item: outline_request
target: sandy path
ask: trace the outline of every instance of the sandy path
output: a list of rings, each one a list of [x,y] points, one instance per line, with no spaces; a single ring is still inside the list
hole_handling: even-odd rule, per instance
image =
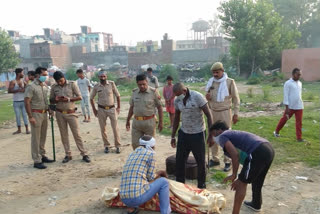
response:
[[[121,134],[122,150],[121,154],[116,154],[113,149],[109,154],[103,154],[103,144],[101,138],[97,119],[93,118],[92,123],[84,123],[80,122],[81,134],[93,162],[89,164],[82,162],[74,142],[70,135],[73,156],[73,160],[65,165],[61,163],[64,153],[61,143],[58,128],[55,124],[57,163],[47,164],[48,168],[40,171],[33,168],[30,151],[30,135],[22,134],[13,136],[11,133],[15,131],[14,123],[9,123],[0,129],[0,207],[1,213],[16,213],[20,214],[37,213],[68,213],[72,214],[89,213],[124,213],[122,209],[110,209],[106,208],[100,198],[104,186],[118,187],[120,182],[121,169],[128,155],[132,150],[129,145],[131,138],[130,133],[125,131],[125,119],[129,105],[124,102],[120,115],[119,126]],[[319,192],[320,174],[320,168],[309,168],[301,164],[291,164],[272,168],[266,179],[263,191],[264,200],[263,213],[268,214],[275,214],[304,213],[313,214],[320,213],[320,196]],[[165,168],[165,158],[176,152],[169,145],[169,137],[157,135],[157,145],[156,150],[157,168]],[[230,213],[232,208],[233,194],[228,188],[212,183],[207,183],[208,189],[217,190],[223,193],[227,199],[227,206],[221,213]],[[48,156],[52,158],[51,130],[49,127],[46,147]],[[298,180],[294,176],[306,176],[314,182]],[[112,143],[113,138],[109,122],[108,127],[108,134]],[[241,213],[252,213],[247,208],[243,207]],[[251,196],[250,185],[246,199],[250,200]],[[195,184],[197,181],[188,181]]]

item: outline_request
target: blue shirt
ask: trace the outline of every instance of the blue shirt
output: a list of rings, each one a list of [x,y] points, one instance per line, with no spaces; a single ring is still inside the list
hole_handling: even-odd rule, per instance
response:
[[[154,152],[151,151],[141,146],[134,150],[129,156],[124,166],[121,179],[120,190],[120,197],[123,199],[130,199],[139,197],[149,189],[149,182],[155,179],[156,175],[155,174],[155,165]]]
[[[227,141],[230,141],[233,145],[233,146],[250,155],[261,143],[268,142],[268,140],[251,133],[243,131],[230,130],[226,130],[228,131],[225,131],[217,137],[215,138],[215,142],[216,142],[223,148],[224,148]]]

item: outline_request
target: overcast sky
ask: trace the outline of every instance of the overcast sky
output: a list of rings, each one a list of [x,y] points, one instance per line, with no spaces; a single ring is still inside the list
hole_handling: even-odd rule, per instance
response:
[[[135,45],[137,41],[154,40],[161,40],[164,33],[168,33],[169,38],[176,40],[187,39],[187,30],[191,28],[192,22],[202,19],[207,20],[212,19],[214,14],[219,4],[220,0],[49,0],[1,0],[0,27],[9,30],[16,30],[25,35],[43,35],[43,28],[59,29],[69,34],[74,33],[80,33],[80,25],[87,25],[91,27],[93,32],[105,32],[113,34],[114,41],[120,44]]]

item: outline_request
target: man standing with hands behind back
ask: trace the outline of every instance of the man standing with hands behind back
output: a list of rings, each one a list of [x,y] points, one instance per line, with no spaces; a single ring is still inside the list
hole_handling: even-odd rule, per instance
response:
[[[118,115],[116,115],[120,113],[120,95],[116,86],[114,82],[107,79],[107,75],[106,71],[101,70],[98,74],[100,81],[97,85],[95,85],[90,96],[90,102],[95,116],[98,117],[101,133],[104,144],[104,152],[109,154],[109,148],[110,144],[107,138],[106,129],[106,122],[108,117],[110,118],[112,130],[113,130],[115,147],[116,147],[116,153],[119,154],[120,152],[120,139],[118,125],[117,121],[118,119]],[[98,110],[96,109],[94,101],[96,94],[98,94]],[[117,101],[117,106],[115,106],[115,96]]]
[[[208,82],[206,88],[206,97],[209,103],[212,115],[213,123],[220,120],[224,122],[231,128],[232,124],[236,124],[238,120],[238,115],[240,107],[240,101],[238,91],[234,80],[228,77],[227,73],[224,72],[224,68],[222,62],[217,62],[212,65],[211,69],[213,76]],[[215,166],[220,165],[218,154],[218,144],[213,144],[211,151],[212,151],[212,160],[210,160],[210,166]],[[224,155],[224,162],[225,164],[224,171],[229,171],[231,166],[231,159]],[[234,113],[232,117],[232,105]]]

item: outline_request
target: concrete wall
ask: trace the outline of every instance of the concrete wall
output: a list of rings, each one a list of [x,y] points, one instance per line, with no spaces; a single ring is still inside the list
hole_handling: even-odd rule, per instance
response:
[[[127,65],[128,63],[128,53],[126,52],[93,52],[89,53],[86,53],[82,54],[81,59],[81,61],[76,61],[79,62],[83,62],[84,64],[91,65],[96,65],[100,64],[111,65],[116,62],[118,62],[123,65]]]
[[[305,49],[296,49],[284,50],[282,53],[282,65],[281,70],[285,75],[288,79],[289,77],[290,79],[292,70],[297,67],[298,68],[302,70],[302,78],[306,81],[316,81],[320,80],[320,48],[309,48]]]
[[[223,53],[220,48],[210,48],[206,49],[202,49],[186,50],[179,50],[173,51],[172,56],[172,63],[179,64],[189,63],[194,62],[212,62],[218,60],[220,55],[223,54]]]

